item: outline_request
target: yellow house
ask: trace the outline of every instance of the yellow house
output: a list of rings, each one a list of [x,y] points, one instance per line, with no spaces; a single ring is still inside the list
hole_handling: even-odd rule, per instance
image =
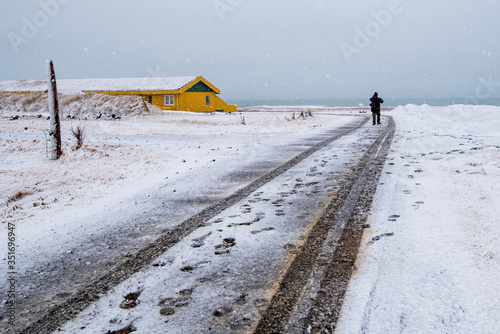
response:
[[[178,110],[198,112],[235,112],[238,107],[227,103],[219,97],[220,91],[206,79],[201,76],[191,77],[160,77],[138,78],[106,79],[63,79],[57,80],[58,92],[63,93],[91,93],[114,95],[134,95],[141,96],[146,101],[163,110]],[[6,81],[0,82],[0,92],[20,93],[41,92],[47,92],[47,85],[45,81]]]

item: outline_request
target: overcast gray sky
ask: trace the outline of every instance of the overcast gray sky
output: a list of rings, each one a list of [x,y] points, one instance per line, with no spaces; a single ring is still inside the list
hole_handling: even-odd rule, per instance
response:
[[[202,75],[219,88],[226,99],[294,99],[355,98],[369,96],[376,90],[384,97],[467,97],[477,95],[477,89],[482,86],[482,93],[492,92],[500,80],[500,0],[369,0],[363,1],[341,0],[176,0],[51,0],[29,1],[20,0],[0,2],[0,80],[45,79],[45,59],[54,60],[57,78],[99,78]]]

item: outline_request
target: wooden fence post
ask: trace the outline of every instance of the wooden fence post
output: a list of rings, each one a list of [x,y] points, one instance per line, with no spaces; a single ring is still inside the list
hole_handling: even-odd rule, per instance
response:
[[[56,160],[62,155],[61,142],[61,136],[60,123],[58,103],[57,92],[56,80],[53,63],[51,60],[46,60],[46,70],[48,89],[48,99],[50,115],[50,131],[49,135],[51,139],[50,156],[50,160]]]

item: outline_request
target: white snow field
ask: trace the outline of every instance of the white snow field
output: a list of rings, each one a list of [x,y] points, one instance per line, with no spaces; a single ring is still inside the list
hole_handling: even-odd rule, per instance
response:
[[[365,231],[356,271],[350,283],[336,333],[498,333],[500,306],[500,221],[498,217],[500,190],[500,107],[459,105],[438,107],[406,105],[385,113],[395,118],[396,133],[375,197],[369,223],[371,227]],[[357,110],[343,109],[313,110],[314,117],[293,120],[291,111],[208,115],[179,112],[142,114],[115,120],[63,120],[64,156],[58,161],[49,161],[45,155],[45,138],[42,131],[49,127],[45,118],[25,117],[11,121],[13,112],[0,114],[0,212],[0,244],[6,244],[8,223],[14,223],[19,233],[19,266],[33,267],[39,261],[50,261],[51,256],[69,251],[91,234],[113,227],[110,217],[125,219],[131,211],[150,212],[156,195],[169,193],[182,199],[199,195],[201,183],[203,192],[222,196],[227,194],[223,170],[252,166],[252,161],[272,161],[274,150],[285,147],[290,151],[281,156],[284,161],[297,153],[301,140],[323,132],[334,123],[338,126],[348,123],[353,118],[339,116],[358,114]],[[106,309],[105,303],[120,303],[127,288],[135,285],[148,292],[146,284],[165,284],[161,276],[168,266],[161,265],[151,271],[156,275],[148,278],[140,271],[60,330],[69,333],[90,333],[97,329],[125,326],[129,323],[126,310]],[[76,151],[71,150],[74,140],[68,135],[70,127],[85,124],[88,136],[84,148]],[[185,254],[162,258],[160,262],[189,265],[195,251],[189,246]],[[162,296],[182,300],[182,293],[190,292],[171,285]],[[3,249],[0,278],[5,281],[7,251]],[[107,212],[107,220],[92,216],[92,212]],[[145,302],[133,311],[149,312]],[[261,238],[280,237],[270,233],[257,233]],[[93,318],[106,319],[106,323],[93,323]],[[200,229],[193,238],[207,236]],[[194,205],[192,211],[181,213],[188,216],[197,211]],[[147,333],[155,333],[154,328],[145,326]],[[146,217],[157,224],[158,216]],[[200,269],[207,264],[195,263]]]

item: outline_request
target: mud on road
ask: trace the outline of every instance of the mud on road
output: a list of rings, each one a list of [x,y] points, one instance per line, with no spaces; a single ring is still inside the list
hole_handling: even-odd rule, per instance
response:
[[[224,327],[224,316],[234,311],[224,307],[211,311],[209,315],[217,319],[218,323],[206,329],[206,333],[233,332],[279,333],[332,332],[341,306],[343,295],[351,274],[365,221],[369,212],[372,198],[395,128],[393,120],[389,117],[387,127],[376,136],[362,157],[336,180],[334,195],[327,196],[320,215],[308,223],[307,233],[302,236],[304,242],[290,245],[294,253],[280,271],[279,282],[272,282],[271,297],[255,307],[259,312],[252,318],[246,316],[236,321],[227,319],[228,327]],[[194,232],[215,223],[215,217],[250,196],[259,197],[255,192],[319,151],[343,137],[360,130],[366,124],[367,118],[362,118],[362,123],[342,129],[334,135],[308,149],[287,162],[232,194],[201,211],[174,228],[167,231],[156,240],[130,256],[126,261],[118,263],[105,273],[96,278],[82,289],[68,296],[61,302],[51,307],[39,318],[24,329],[21,333],[47,333],[58,329],[66,322],[74,318],[87,307],[111,292],[118,285],[137,273],[158,264],[157,258],[183,241]],[[223,257],[237,243],[233,238],[224,238],[218,250]],[[159,314],[167,316],[174,310],[163,304]],[[130,323],[119,328],[125,332],[135,331],[134,323]],[[192,272],[198,267],[186,265],[180,269],[184,272]],[[258,230],[252,230],[252,234],[270,230],[275,228],[265,227]],[[179,291],[190,294],[181,298],[190,298],[194,288]],[[242,303],[249,297],[243,292],[240,297]],[[275,200],[275,207],[282,205]],[[253,224],[249,223],[237,223],[236,225]],[[278,209],[275,216],[281,215]],[[203,245],[204,238],[198,241]]]

